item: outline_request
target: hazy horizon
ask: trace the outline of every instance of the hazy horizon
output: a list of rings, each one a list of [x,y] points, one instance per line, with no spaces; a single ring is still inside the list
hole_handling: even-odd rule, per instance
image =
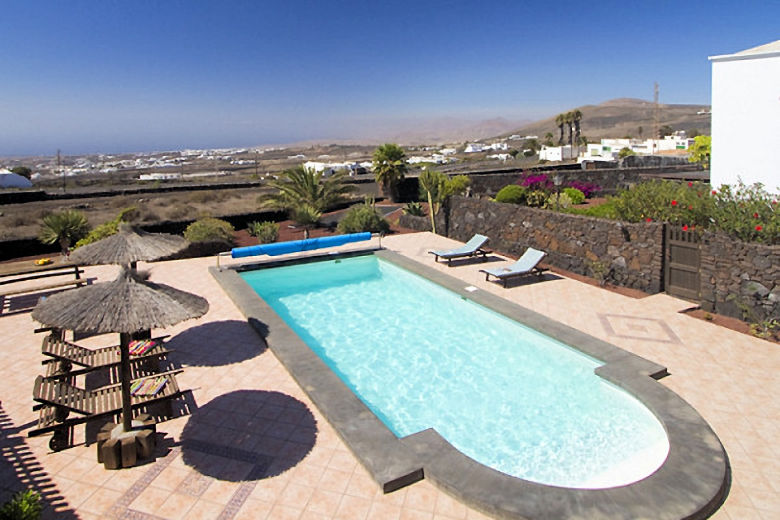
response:
[[[780,5],[746,1],[739,7],[700,2],[634,6],[612,1],[586,5],[576,1],[530,7],[514,2],[471,3],[430,1],[377,4],[350,0],[336,4],[301,1],[231,1],[219,3],[181,0],[166,2],[12,2],[3,6],[5,24],[0,40],[6,52],[0,59],[7,80],[0,85],[0,156],[52,155],[60,148],[65,154],[125,153],[192,148],[248,147],[309,141],[375,139],[383,132],[399,131],[436,118],[538,120],[572,108],[616,98],[652,99],[653,82],[660,83],[662,103],[710,105],[710,55],[733,53],[777,39],[776,29],[766,21],[780,18]]]

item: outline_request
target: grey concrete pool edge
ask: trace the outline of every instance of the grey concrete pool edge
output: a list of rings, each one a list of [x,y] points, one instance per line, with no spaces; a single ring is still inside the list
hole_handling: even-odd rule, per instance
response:
[[[652,411],[666,430],[670,444],[670,453],[662,466],[646,479],[623,487],[598,490],[571,489],[544,485],[512,477],[487,467],[462,454],[431,428],[399,440],[238,275],[237,269],[246,269],[247,265],[209,270],[292,375],[386,493],[426,476],[449,493],[473,508],[501,518],[706,518],[722,504],[728,492],[730,473],[727,456],[718,438],[700,415],[681,398],[653,379],[667,374],[664,367],[484,291],[465,291],[468,284],[389,250],[372,250],[348,254],[374,254],[449,289],[463,297],[542,332],[604,362],[596,371],[598,375],[627,390]],[[308,258],[252,264],[251,267],[269,267],[286,263],[334,258],[333,254]]]

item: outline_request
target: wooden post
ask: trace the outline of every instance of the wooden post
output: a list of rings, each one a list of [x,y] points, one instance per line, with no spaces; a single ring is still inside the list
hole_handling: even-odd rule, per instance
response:
[[[130,382],[129,343],[131,339],[131,334],[127,333],[120,333],[120,350],[121,372],[122,406],[122,418],[124,431],[128,432],[132,430],[132,416],[131,405]]]

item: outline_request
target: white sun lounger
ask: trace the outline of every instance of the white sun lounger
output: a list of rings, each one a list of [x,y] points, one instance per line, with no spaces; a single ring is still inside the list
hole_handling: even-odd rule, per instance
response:
[[[475,234],[467,243],[460,247],[449,250],[437,251],[429,251],[429,253],[435,255],[435,261],[438,262],[440,257],[447,260],[447,265],[451,266],[451,259],[474,257],[482,255],[483,261],[487,261],[487,256],[491,251],[481,248],[486,244],[489,239],[488,237],[480,234]]]
[[[541,275],[549,269],[537,267],[539,263],[547,253],[529,247],[519,259],[511,265],[501,268],[483,269],[479,271],[486,273],[486,281],[491,275],[502,281],[505,288],[509,279],[531,274]]]

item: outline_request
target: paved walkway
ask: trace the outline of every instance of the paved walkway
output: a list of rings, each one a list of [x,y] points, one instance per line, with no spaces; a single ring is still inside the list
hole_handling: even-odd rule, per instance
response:
[[[41,491],[47,505],[44,518],[182,518],[323,519],[327,518],[450,519],[484,518],[424,481],[384,496],[305,394],[248,325],[239,312],[206,271],[214,258],[148,264],[152,279],[208,298],[211,308],[205,316],[156,333],[171,334],[172,361],[187,368],[179,378],[181,386],[194,389],[195,412],[163,423],[157,429],[167,434],[158,460],[129,470],[107,471],[95,462],[95,447],[79,445],[56,454],[48,450],[48,436],[27,439],[25,432],[35,424],[31,395],[33,379],[41,372],[40,337],[32,332],[36,326],[28,312],[14,312],[24,300],[12,300],[0,316],[3,361],[0,367],[0,502],[13,491],[30,485]],[[555,275],[542,282],[522,284],[506,289],[483,280],[480,262],[439,269],[483,290],[494,293],[668,367],[671,375],[661,381],[691,403],[712,426],[726,447],[734,471],[730,497],[714,518],[727,519],[780,518],[780,458],[776,448],[780,433],[780,347],[677,313],[691,304],[662,294],[636,300]],[[383,246],[433,266],[428,249],[457,245],[454,241],[427,233],[385,237]],[[87,275],[103,282],[114,278],[116,267],[87,267]],[[83,344],[98,346],[117,340],[115,335],[84,339]],[[82,443],[85,434],[80,427],[75,440]]]

